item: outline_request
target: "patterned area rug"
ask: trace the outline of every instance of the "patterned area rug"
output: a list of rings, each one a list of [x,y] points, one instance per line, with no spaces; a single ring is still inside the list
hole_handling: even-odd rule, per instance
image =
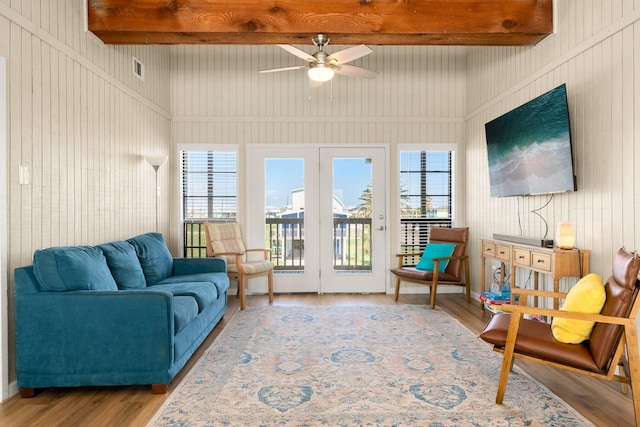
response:
[[[516,368],[510,377],[503,406],[494,403],[499,371],[502,358],[457,321],[439,309],[432,310],[424,306],[399,305],[395,306],[270,307],[252,308],[238,312],[173,393],[148,425],[153,426],[435,426],[579,426],[591,424],[547,389]]]

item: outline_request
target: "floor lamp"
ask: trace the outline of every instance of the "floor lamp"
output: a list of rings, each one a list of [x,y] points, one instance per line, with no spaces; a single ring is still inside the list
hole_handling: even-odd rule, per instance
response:
[[[167,160],[167,156],[145,156],[146,162],[152,166],[154,170],[155,174],[155,187],[156,191],[155,196],[155,208],[156,224],[155,231],[158,232],[158,222],[159,224],[158,217],[159,213],[158,212],[158,206],[159,192],[160,190],[158,186],[158,171],[160,167]]]

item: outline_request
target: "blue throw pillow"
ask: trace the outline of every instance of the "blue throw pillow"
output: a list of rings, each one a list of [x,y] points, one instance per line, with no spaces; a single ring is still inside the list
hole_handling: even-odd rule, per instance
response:
[[[161,282],[172,275],[173,271],[173,258],[167,247],[161,233],[147,233],[127,240],[134,248],[142,268],[148,286],[153,285]]]
[[[118,288],[122,290],[129,289],[144,289],[147,285],[143,271],[135,250],[133,246],[127,242],[123,241],[114,242],[98,245],[97,247],[102,250],[107,261],[108,266],[117,284]]]
[[[417,269],[428,271],[434,271],[434,265],[433,258],[450,257],[455,249],[456,245],[452,243],[428,243],[422,256],[416,266]],[[439,272],[444,273],[449,261],[447,260],[439,263]]]
[[[69,247],[56,247],[35,251],[33,263],[34,273],[42,289],[46,291],[98,290],[117,290],[116,282],[112,276],[102,251],[97,248],[84,246],[73,246]]]

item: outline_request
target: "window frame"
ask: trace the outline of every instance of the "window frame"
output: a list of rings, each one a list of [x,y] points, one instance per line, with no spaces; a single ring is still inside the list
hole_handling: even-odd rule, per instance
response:
[[[179,252],[182,256],[186,256],[184,227],[185,221],[190,220],[185,217],[185,210],[184,203],[185,197],[183,189],[184,177],[183,152],[193,151],[206,152],[231,152],[235,153],[235,174],[236,214],[235,218],[238,219],[241,214],[241,205],[242,195],[240,194],[241,182],[242,177],[239,169],[240,159],[240,152],[238,144],[177,144],[178,171],[177,178],[177,193],[179,202],[178,207],[178,215],[179,222],[178,226],[179,246]],[[203,222],[208,219],[202,219]]]
[[[451,227],[457,226],[458,201],[460,194],[457,184],[459,181],[457,178],[458,171],[461,170],[458,163],[460,161],[457,149],[457,144],[449,143],[432,143],[430,144],[399,144],[397,150],[397,197],[396,201],[397,205],[398,222],[397,227],[397,247],[399,252],[405,251],[408,245],[403,236],[403,232],[402,221],[403,217],[402,212],[403,208],[402,195],[403,180],[402,157],[403,153],[409,151],[413,152],[446,151],[450,153],[450,181],[450,204],[449,208],[450,216],[449,222]],[[426,217],[419,220],[430,220]],[[420,246],[424,243],[421,237]]]

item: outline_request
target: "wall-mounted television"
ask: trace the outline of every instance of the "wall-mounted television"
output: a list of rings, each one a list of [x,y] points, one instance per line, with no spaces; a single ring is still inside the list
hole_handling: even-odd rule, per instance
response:
[[[485,124],[488,158],[490,189],[491,196],[498,197],[531,195],[577,191],[572,152],[572,143],[566,89],[567,85],[563,84]]]

